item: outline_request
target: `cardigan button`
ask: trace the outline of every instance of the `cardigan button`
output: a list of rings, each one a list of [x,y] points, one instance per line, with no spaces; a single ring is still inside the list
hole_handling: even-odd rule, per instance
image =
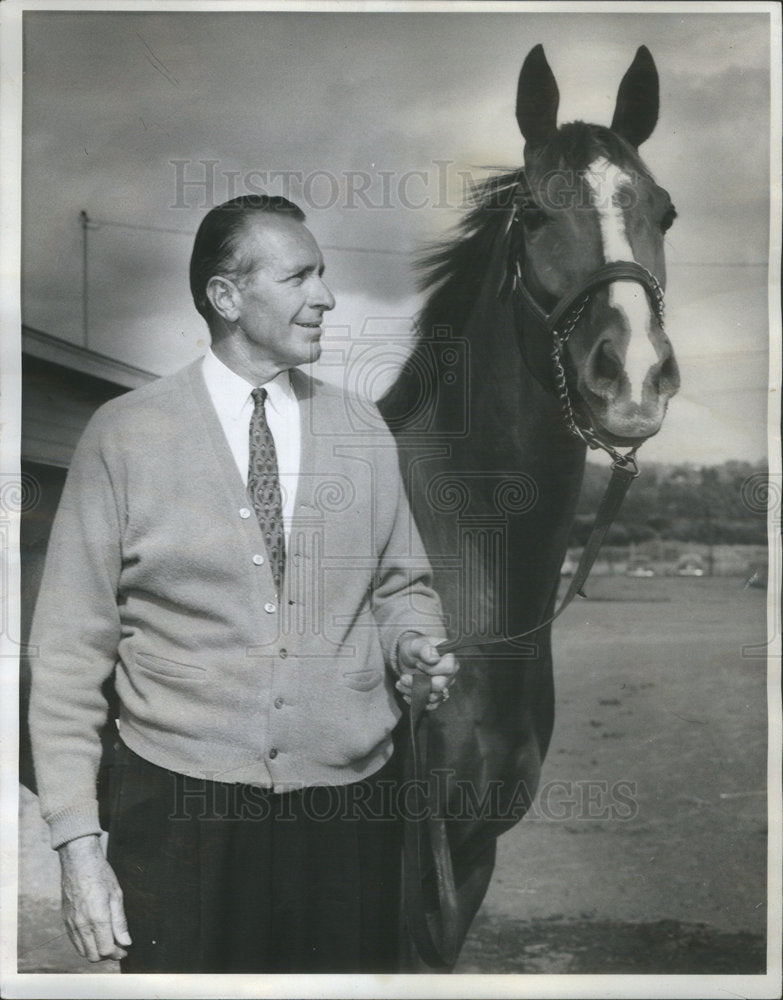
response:
[[[269,752],[269,757],[270,759],[274,759],[276,758],[278,754],[278,750],[275,748],[271,748]]]
[[[274,706],[276,709],[280,709],[283,707],[284,703],[284,699],[281,697],[277,697],[274,702]]]
[[[276,610],[276,606],[273,602],[268,602],[264,604],[264,611],[269,614],[274,614]]]
[[[265,561],[263,555],[257,553],[252,556],[252,561],[255,565],[259,566],[263,565],[264,561]]]
[[[243,519],[247,519],[251,516],[251,512],[248,508],[244,507],[239,510],[239,516]]]

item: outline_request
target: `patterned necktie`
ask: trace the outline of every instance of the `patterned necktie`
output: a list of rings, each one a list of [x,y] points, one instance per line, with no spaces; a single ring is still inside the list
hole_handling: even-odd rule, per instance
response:
[[[249,446],[248,495],[254,507],[264,538],[276,589],[280,594],[285,565],[285,546],[281,492],[276,451],[273,437],[266,420],[264,404],[267,397],[267,389],[257,388],[251,392],[255,405],[249,428]]]

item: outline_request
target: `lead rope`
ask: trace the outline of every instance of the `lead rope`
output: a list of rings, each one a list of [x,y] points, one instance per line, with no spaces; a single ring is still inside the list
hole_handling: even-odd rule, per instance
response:
[[[431,783],[424,777],[427,773],[426,752],[428,728],[424,726],[424,740],[418,741],[419,730],[426,715],[430,689],[430,677],[417,671],[414,675],[409,716],[409,730],[405,756],[405,802],[409,812],[404,817],[403,848],[403,885],[408,931],[422,960],[432,968],[450,970],[457,961],[460,946],[458,901],[445,822],[445,801],[437,800],[437,781],[434,790]],[[434,912],[427,905],[424,892],[424,876],[430,867],[424,857],[431,858],[437,894],[437,906]],[[410,809],[410,790],[413,790],[414,808]]]
[[[639,476],[639,470],[635,457],[635,449],[624,455],[599,442],[599,446],[613,454],[612,474],[597,511],[591,532],[570,585],[560,604],[552,615],[524,632],[489,640],[476,641],[472,636],[462,636],[439,643],[436,649],[443,654],[464,648],[513,643],[534,634],[550,624],[564,612],[575,596],[584,596],[583,588],[608,531],[617,516],[631,483]]]
[[[560,605],[552,615],[527,631],[510,636],[476,642],[471,636],[464,636],[442,642],[437,647],[442,654],[471,646],[482,646],[516,642],[552,623],[566,608],[576,595],[584,596],[583,588],[610,526],[619,512],[631,482],[640,475],[636,457],[636,447],[624,455],[599,438],[592,429],[581,427],[577,422],[572,406],[562,354],[565,344],[578,323],[589,301],[589,294],[585,294],[568,313],[562,332],[554,328],[551,355],[553,363],[556,390],[568,429],[592,449],[603,449],[612,459],[612,474],[598,509],[592,529],[571,584]],[[655,294],[655,307],[659,322],[663,325],[663,299],[661,287],[650,273],[650,278]]]

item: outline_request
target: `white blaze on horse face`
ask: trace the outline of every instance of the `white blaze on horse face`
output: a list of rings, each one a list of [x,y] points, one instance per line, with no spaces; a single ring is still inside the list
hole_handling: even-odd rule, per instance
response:
[[[623,316],[627,325],[629,339],[624,360],[625,372],[629,380],[632,400],[641,402],[643,383],[650,369],[659,360],[650,336],[652,313],[646,293],[637,282],[617,281],[609,284],[609,305]],[[592,195],[593,204],[598,214],[605,262],[636,261],[627,234],[620,192],[631,187],[631,178],[620,168],[602,156],[591,163],[584,175]]]

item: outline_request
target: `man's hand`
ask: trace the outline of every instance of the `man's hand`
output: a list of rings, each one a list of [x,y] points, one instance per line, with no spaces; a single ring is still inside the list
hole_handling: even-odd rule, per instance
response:
[[[98,835],[88,835],[66,843],[59,848],[62,877],[62,902],[63,916],[70,939],[78,953],[93,963],[109,958],[117,960],[125,957],[127,953],[123,947],[131,944],[122,902],[122,892],[112,869],[104,857]]]
[[[414,633],[404,633],[398,644],[397,657],[400,676],[395,686],[406,702],[410,705],[413,682],[412,671],[417,670],[431,676],[431,686],[427,710],[433,710],[449,698],[449,687],[453,684],[459,666],[453,654],[442,656],[437,649],[439,639]]]

